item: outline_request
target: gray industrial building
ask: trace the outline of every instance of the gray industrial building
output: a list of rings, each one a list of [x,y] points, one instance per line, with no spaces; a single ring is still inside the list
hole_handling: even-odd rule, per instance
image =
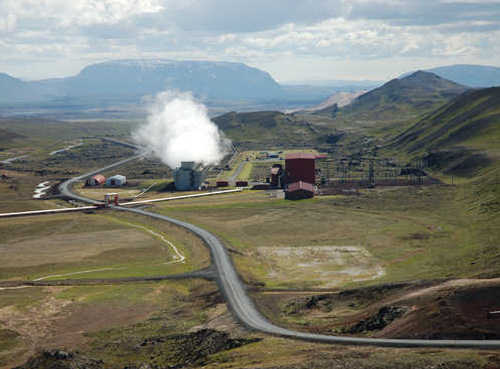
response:
[[[196,165],[195,162],[181,162],[181,166],[175,170],[174,175],[175,184],[176,190],[184,191],[189,190],[196,190],[200,189],[205,179],[206,174],[201,165]]]
[[[126,178],[125,176],[121,175],[118,174],[108,178],[106,181],[106,185],[109,186],[121,186],[126,184],[127,183]]]

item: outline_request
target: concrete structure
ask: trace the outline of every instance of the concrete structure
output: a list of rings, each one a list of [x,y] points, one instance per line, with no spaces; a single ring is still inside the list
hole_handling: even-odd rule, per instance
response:
[[[104,202],[106,207],[109,207],[110,205],[114,205],[118,206],[119,204],[119,195],[116,193],[106,193],[104,197]]]
[[[271,175],[270,182],[271,186],[278,188],[282,188],[282,182],[283,172],[281,164],[274,164],[271,169]]]
[[[315,190],[313,185],[309,183],[300,181],[299,182],[295,182],[288,185],[285,191],[285,199],[296,200],[310,198],[314,197]]]
[[[202,186],[203,182],[205,178],[205,173],[199,165],[198,166],[193,162],[181,162],[181,166],[175,170],[174,175],[175,184],[176,190],[184,191],[193,190],[199,190]]]
[[[288,184],[301,181],[309,183],[313,185],[315,184],[315,163],[316,155],[309,153],[295,153],[286,155],[285,160],[285,170],[286,182]]]
[[[86,185],[91,186],[104,185],[102,184],[106,183],[106,177],[100,174],[99,174],[92,176],[93,177],[87,179],[86,184]]]
[[[111,177],[109,177],[106,181],[106,185],[109,186],[121,186],[127,184],[126,177],[122,175],[115,175]]]

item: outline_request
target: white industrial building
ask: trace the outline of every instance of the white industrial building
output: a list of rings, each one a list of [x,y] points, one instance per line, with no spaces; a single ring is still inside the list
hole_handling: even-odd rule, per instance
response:
[[[206,174],[199,164],[197,167],[194,162],[181,162],[181,166],[175,170],[174,175],[175,184],[176,190],[184,191],[189,190],[196,190],[200,189],[205,179]]]
[[[127,184],[126,177],[122,175],[114,175],[114,176],[107,178],[106,183],[107,186],[121,186]]]

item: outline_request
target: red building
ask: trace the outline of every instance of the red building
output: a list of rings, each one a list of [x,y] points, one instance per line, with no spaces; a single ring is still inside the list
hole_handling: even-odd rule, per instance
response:
[[[290,183],[287,187],[285,191],[285,199],[296,200],[310,198],[314,197],[314,187],[312,184],[300,181],[298,182]]]
[[[96,186],[104,184],[106,182],[106,178],[102,175],[101,174],[97,174],[88,179],[87,178],[86,184],[89,186]]]
[[[286,183],[303,182],[309,183],[313,185],[315,184],[315,160],[317,155],[309,153],[295,153],[286,155],[285,159],[285,163]]]

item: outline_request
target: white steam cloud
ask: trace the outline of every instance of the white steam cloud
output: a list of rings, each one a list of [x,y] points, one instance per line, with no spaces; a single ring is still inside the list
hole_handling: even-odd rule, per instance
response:
[[[208,117],[207,108],[202,104],[194,100],[190,93],[176,93],[167,91],[161,93],[156,96],[146,123],[138,128],[133,134],[134,141],[143,148],[150,155],[158,158],[172,169],[179,167],[182,161],[194,161],[205,166],[218,164],[231,149],[231,142]]]

